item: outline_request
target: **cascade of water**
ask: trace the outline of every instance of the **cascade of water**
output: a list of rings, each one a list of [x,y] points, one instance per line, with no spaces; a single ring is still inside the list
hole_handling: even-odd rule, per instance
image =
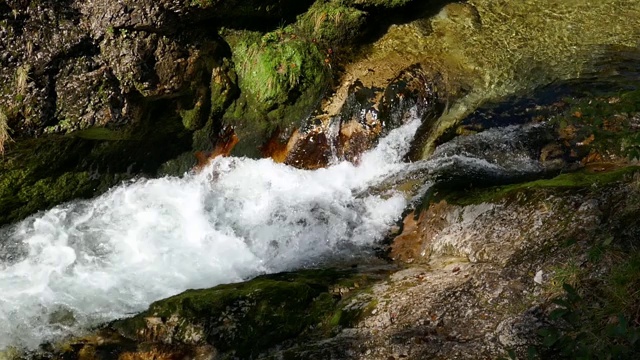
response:
[[[407,206],[407,197],[393,189],[403,181],[417,179],[425,186],[411,195],[420,196],[434,180],[447,179],[447,174],[467,178],[539,172],[543,170],[530,143],[545,136],[541,126],[506,127],[451,141],[438,148],[431,159],[410,164],[401,162],[420,123],[415,119],[388,134],[376,147],[363,155],[358,166],[345,161],[314,171],[296,169],[267,159],[218,158],[200,173],[177,178],[143,179],[122,185],[95,199],[64,204],[0,230],[0,350],[9,346],[33,348],[44,342],[70,334],[77,334],[92,326],[143,310],[152,302],[191,288],[201,288],[243,280],[261,273],[274,272],[321,264],[333,259],[358,255],[381,239]]]
[[[156,179],[143,179],[120,186],[95,199],[65,204],[0,230],[0,349],[10,346],[34,348],[43,342],[145,309],[152,302],[190,288],[201,288],[240,280],[266,272],[274,272],[313,265],[337,254],[348,256],[349,249],[370,245],[381,238],[406,206],[406,200],[399,193],[355,195],[406,167],[401,160],[419,124],[417,119],[408,124],[391,132],[377,147],[366,154],[358,166],[345,162],[314,171],[299,170],[264,159],[218,158],[200,174]]]
[[[335,164],[339,163],[340,159],[339,159],[337,147],[338,147],[339,137],[341,124],[341,120],[338,116],[330,120],[326,133],[330,145],[331,157],[329,163],[331,164]]]

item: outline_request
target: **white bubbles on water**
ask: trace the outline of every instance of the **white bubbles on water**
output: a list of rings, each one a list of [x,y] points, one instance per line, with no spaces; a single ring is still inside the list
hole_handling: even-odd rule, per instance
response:
[[[122,185],[95,199],[64,204],[0,231],[0,349],[12,346],[34,348],[43,342],[81,331],[95,325],[143,310],[153,301],[193,288],[211,287],[217,284],[239,281],[261,273],[274,272],[313,265],[332,257],[353,255],[353,249],[370,246],[380,239],[406,206],[406,200],[399,193],[372,194],[364,190],[383,181],[406,166],[401,160],[420,122],[416,120],[392,132],[373,150],[364,155],[358,166],[345,162],[314,171],[299,170],[264,159],[219,158],[200,174],[138,181]]]

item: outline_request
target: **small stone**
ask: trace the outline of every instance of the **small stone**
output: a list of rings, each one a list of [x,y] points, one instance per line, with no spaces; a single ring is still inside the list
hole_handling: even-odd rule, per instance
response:
[[[534,282],[541,285],[543,282],[543,272],[544,271],[540,270],[535,274],[534,278]]]

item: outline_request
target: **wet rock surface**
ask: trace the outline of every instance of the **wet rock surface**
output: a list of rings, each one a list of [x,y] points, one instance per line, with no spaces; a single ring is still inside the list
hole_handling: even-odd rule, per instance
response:
[[[637,3],[611,2],[587,5],[570,2],[560,5],[542,0],[519,5],[503,1],[436,2],[432,7],[412,1],[151,1],[4,1],[0,6],[0,224],[12,222],[59,203],[78,197],[89,197],[138,174],[179,174],[193,169],[197,158],[205,164],[213,153],[269,157],[296,167],[315,169],[343,159],[354,162],[382,136],[412,116],[423,119],[408,160],[452,160],[436,172],[418,166],[403,179],[369,191],[397,189],[412,196],[426,180],[438,183],[410,208],[389,247],[393,266],[376,269],[298,272],[261,277],[245,283],[191,291],[154,303],[145,313],[102,326],[91,335],[42,346],[41,351],[28,354],[8,351],[2,356],[65,359],[206,359],[225,358],[360,359],[525,357],[532,348],[542,357],[553,358],[567,349],[589,354],[637,353],[638,305],[635,278],[618,280],[623,272],[640,273],[633,265],[637,256],[639,179],[636,162],[640,158],[637,29]],[[614,347],[583,336],[566,315],[579,315],[588,330],[612,330]],[[594,313],[555,301],[575,286],[584,301],[605,310]],[[491,128],[529,124],[510,139],[496,138]],[[509,173],[513,158],[530,160],[531,168]],[[607,24],[625,18],[627,26],[616,30]],[[74,322],[63,310],[52,321]],[[380,16],[390,9],[397,11],[398,21]],[[463,159],[491,158],[493,164],[467,162]],[[631,299],[613,307],[611,298]],[[565,336],[550,337],[549,326]]]
[[[35,1],[5,1],[0,7],[0,109],[2,116],[0,152],[9,154],[1,160],[5,172],[14,171],[30,139],[37,137],[55,143],[52,135],[79,134],[97,141],[87,146],[98,152],[103,140],[108,140],[112,152],[119,152],[117,163],[100,163],[108,172],[93,172],[105,186],[93,187],[98,192],[116,183],[112,180],[138,175],[182,174],[195,164],[194,151],[209,151],[224,126],[233,126],[240,140],[233,155],[260,157],[266,155],[297,166],[315,168],[328,164],[327,148],[289,141],[291,134],[304,135],[313,121],[305,121],[320,105],[321,98],[330,91],[338,73],[333,62],[340,61],[333,51],[351,46],[361,33],[374,29],[384,9],[403,12],[410,1],[357,1],[349,3],[301,1],[242,2],[232,1],[112,1],[108,0],[51,2]],[[356,129],[357,134],[343,157],[353,160],[376,141],[380,129],[369,134],[368,126]],[[88,195],[90,191],[67,192],[53,188],[56,200],[28,210],[14,207],[18,202],[6,200],[7,212],[27,214],[35,209],[42,209],[58,202]],[[50,174],[29,172],[25,184],[48,178],[59,183],[61,173],[54,166]],[[125,140],[133,143],[152,158],[130,156]],[[335,140],[317,128],[317,141],[330,146]],[[82,155],[70,147],[62,147],[67,153],[59,153],[62,158],[76,158]],[[80,164],[66,168],[75,173],[87,172],[90,166]],[[172,143],[170,151],[152,147],[158,143]],[[125,174],[112,170],[123,166]],[[21,218],[11,215],[4,222]],[[1,181],[12,182],[3,173]]]
[[[505,357],[509,351],[524,357],[530,347],[542,347],[539,331],[552,323],[548,314],[558,307],[550,301],[561,292],[566,276],[584,276],[582,281],[597,281],[607,276],[617,252],[635,245],[638,223],[620,221],[639,211],[636,201],[639,197],[637,168],[627,168],[616,172],[576,177],[583,180],[559,186],[552,180],[516,189],[489,189],[480,191],[490,197],[476,203],[477,194],[463,202],[461,198],[433,203],[420,213],[416,227],[405,220],[404,233],[393,240],[391,257],[406,264],[403,268],[362,268],[355,271],[306,271],[261,277],[245,283],[221,286],[206,290],[193,290],[153,304],[147,311],[132,318],[114,322],[91,336],[69,341],[50,350],[49,355],[55,358],[79,357],[84,359],[129,358],[144,359],[157,357],[222,358],[378,359],[401,358],[471,359]],[[611,253],[599,261],[590,260],[590,250],[608,236],[616,238]],[[568,264],[582,264],[570,275],[566,273]]]
[[[291,165],[306,168],[317,168],[333,162],[345,160],[357,163],[361,154],[374,146],[379,138],[413,118],[421,118],[422,124],[414,137],[412,149],[406,157],[415,160],[416,150],[422,148],[424,138],[430,132],[435,120],[443,113],[445,105],[438,92],[443,86],[438,74],[429,74],[417,63],[403,70],[389,82],[385,88],[369,87],[357,80],[348,88],[339,113],[332,116],[329,110],[314,116],[309,127],[298,132],[288,140],[290,149],[284,162]]]

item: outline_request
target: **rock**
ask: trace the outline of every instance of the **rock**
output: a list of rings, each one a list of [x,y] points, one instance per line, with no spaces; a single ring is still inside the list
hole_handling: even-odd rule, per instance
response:
[[[125,113],[126,108],[125,99],[118,84],[118,80],[107,66],[99,66],[95,58],[80,58],[65,65],[57,76],[59,80],[55,82],[56,100],[56,118],[60,119],[59,123],[45,128],[46,133],[61,133],[82,130],[92,127],[102,127],[108,124],[122,124],[130,114]],[[99,95],[94,97],[87,97],[87,93]]]
[[[421,119],[422,123],[415,136],[407,158],[415,160],[420,158],[421,149],[425,146],[426,139],[432,131],[436,120],[442,115],[446,104],[439,98],[448,96],[448,94],[438,94],[439,89],[444,89],[440,74],[427,72],[417,63],[404,70],[394,79],[390,83],[385,90],[381,106],[381,117],[390,123],[386,129],[392,129],[406,122],[409,117],[414,116]]]
[[[421,140],[430,130],[434,120],[439,117],[444,109],[444,104],[440,101],[436,90],[440,80],[437,74],[428,75],[418,64],[403,70],[395,77],[389,81],[385,88],[367,87],[358,79],[347,89],[345,97],[337,114],[332,117],[327,113],[316,116],[314,122],[306,129],[295,134],[295,140],[292,145],[289,138],[288,153],[283,162],[297,167],[314,168],[325,166],[331,162],[345,160],[357,163],[361,154],[373,147],[379,138],[395,128],[415,118],[422,119],[422,124],[417,132],[412,149],[422,148]],[[413,157],[413,149],[408,156]]]
[[[543,279],[544,272],[542,270],[538,270],[540,271],[537,271],[534,277],[533,281],[537,284],[542,285],[544,280]]]
[[[132,318],[115,321],[95,335],[70,340],[51,353],[37,353],[31,355],[62,357],[77,356],[85,352],[92,352],[94,359],[140,359],[173,358],[187,356],[191,358],[254,358],[268,348],[299,335],[331,333],[331,329],[349,326],[370,310],[368,297],[358,298],[351,289],[355,290],[354,283],[365,289],[370,282],[386,278],[386,270],[373,270],[368,272],[327,270],[310,270],[301,272],[261,276],[245,283],[222,285],[207,290],[191,290],[151,305],[147,311]]]
[[[240,91],[240,96],[227,110],[222,119],[226,125],[234,126],[240,140],[234,155],[260,156],[259,148],[276,132],[289,133],[301,125],[303,121],[314,110],[327,87],[329,74],[322,55],[314,44],[307,40],[295,38],[275,32],[266,34],[260,38],[254,38],[249,34],[232,44],[233,58],[238,76],[238,84]]]
[[[390,256],[395,260],[411,263],[424,263],[430,261],[432,240],[436,233],[444,228],[448,223],[447,218],[442,214],[448,211],[449,207],[446,202],[442,202],[429,207],[428,211],[419,213],[416,218],[415,212],[408,214],[403,221],[402,233],[394,238],[391,248]]]

